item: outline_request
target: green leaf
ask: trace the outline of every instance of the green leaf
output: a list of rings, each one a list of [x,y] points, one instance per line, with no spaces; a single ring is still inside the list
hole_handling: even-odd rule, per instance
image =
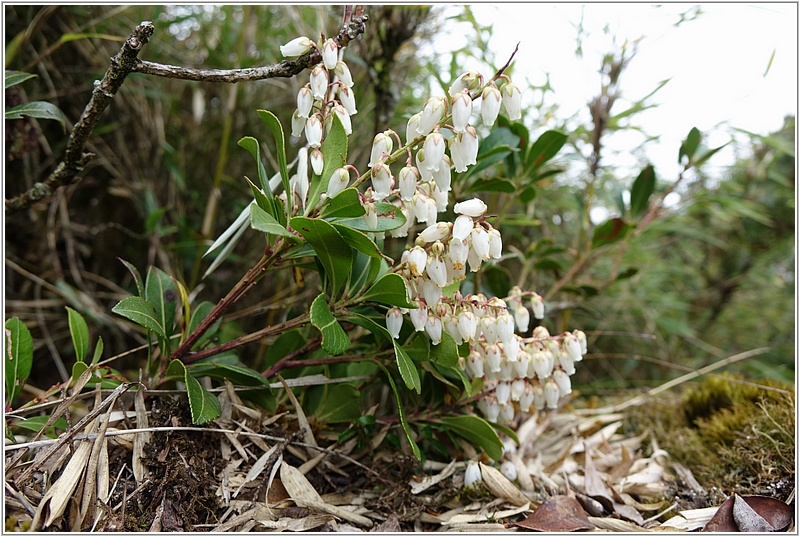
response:
[[[213,394],[202,387],[198,380],[193,377],[189,372],[184,363],[179,360],[172,360],[167,370],[167,376],[176,376],[182,378],[186,385],[192,420],[193,424],[198,425],[210,422],[219,417],[221,410],[220,404],[218,400]]]
[[[77,311],[67,306],[66,307],[68,314],[68,323],[77,362],[84,362],[87,356],[89,348],[89,332],[87,324],[84,318]]]
[[[174,282],[171,277],[157,267],[151,266],[148,270],[147,276],[145,282],[145,300],[154,307],[157,320],[167,338],[173,334],[176,307],[178,298],[178,293]]]
[[[321,293],[312,303],[310,309],[310,322],[322,333],[322,347],[329,353],[333,355],[337,355],[342,353],[348,349],[350,345],[350,341],[347,335],[330,310],[325,298],[325,293]]]
[[[371,257],[382,258],[383,254],[376,244],[363,232],[354,229],[335,222],[331,223],[346,242],[354,249]]]
[[[102,389],[113,389],[122,384],[121,381],[111,378],[100,378],[110,372],[116,375],[121,375],[121,372],[108,368],[98,367],[93,364],[91,366],[83,362],[77,362],[73,364],[71,375],[73,382],[80,378],[88,369],[92,369],[93,373],[85,385],[88,387],[94,387],[99,382]]]
[[[234,385],[253,386],[269,386],[268,380],[260,373],[239,363],[232,364],[224,362],[219,355],[190,364],[187,368],[191,376],[200,377],[206,376],[220,380],[230,380]],[[231,356],[238,362],[235,356]]]
[[[5,119],[21,119],[25,117],[30,117],[38,119],[47,119],[56,121],[65,127],[63,114],[59,108],[51,103],[40,101],[35,101],[18,105],[10,108],[5,111]]]
[[[431,345],[430,350],[429,359],[433,362],[446,367],[452,367],[457,365],[459,356],[458,348],[452,336],[443,330],[442,335],[442,341],[437,345]]]
[[[649,200],[655,188],[656,182],[656,174],[653,166],[648,164],[641,172],[633,184],[631,191],[630,205],[631,215],[635,218],[642,214],[649,207]]]
[[[349,187],[344,190],[332,198],[328,198],[327,202],[323,207],[320,214],[320,218],[335,218],[358,217],[363,216],[366,212],[361,202],[357,188]]]
[[[534,170],[555,156],[561,149],[567,141],[567,134],[554,130],[550,130],[545,132],[533,143],[528,152],[526,159],[526,170],[530,171]]]
[[[262,210],[274,217],[274,213],[275,209],[271,200],[262,192],[260,188],[256,185],[246,176],[244,176],[250,188],[256,203]]]
[[[709,150],[705,153],[696,159],[693,163],[694,166],[699,166],[703,164],[715,154],[729,144],[727,143],[716,148]]]
[[[277,235],[289,238],[296,242],[300,242],[299,238],[288,230],[257,204],[250,205],[251,216],[250,223],[252,229],[273,235]]]
[[[362,300],[376,302],[383,304],[407,308],[416,309],[416,305],[410,301],[405,280],[399,274],[391,273],[383,276],[363,295]]]
[[[411,430],[406,417],[405,411],[403,408],[402,401],[395,382],[390,373],[382,363],[378,362],[378,364],[385,374],[396,399],[396,404],[401,425],[411,448],[418,461],[422,460],[421,452],[413,438]]]
[[[298,216],[291,219],[290,224],[293,229],[302,235],[312,247],[322,263],[330,288],[330,296],[335,299],[347,280],[351,269],[353,251],[351,247],[331,224],[323,220]]]
[[[12,425],[19,428],[37,433],[45,426],[50,417],[47,415],[41,415],[39,416],[33,416],[26,418],[17,418]],[[56,438],[57,436],[56,430],[67,430],[69,426],[65,418],[58,418],[52,425],[48,427],[44,434],[51,438]]]
[[[374,282],[383,265],[387,263],[381,258],[368,256],[362,253],[357,251],[354,258],[347,289],[348,296],[354,296],[367,286]]]
[[[257,111],[258,116],[265,122],[270,129],[276,141],[276,155],[280,174],[284,190],[288,194],[290,191],[285,142],[285,138],[283,128],[279,120],[272,112],[263,109]]]
[[[208,301],[203,301],[192,309],[191,315],[186,334],[191,334],[209,314],[214,307],[214,304]],[[197,341],[193,346],[193,348],[200,348],[204,342],[211,338],[218,330],[222,322],[222,318],[218,318],[209,328]]]
[[[503,453],[503,444],[494,428],[487,422],[483,419],[474,415],[464,415],[460,416],[440,417],[437,422],[456,434],[468,440],[472,444],[481,447],[493,460],[501,460]]]
[[[421,393],[421,382],[419,373],[414,363],[406,351],[400,346],[396,340],[392,339],[399,371],[407,388],[415,390],[418,394]]]
[[[389,203],[381,202],[375,204],[378,217],[376,229],[370,229],[362,217],[352,218],[338,218],[334,220],[337,223],[364,232],[383,232],[392,230],[400,227],[405,224],[406,219],[402,212],[395,206]]]
[[[102,355],[104,349],[104,345],[102,337],[98,335],[98,338],[93,355],[92,362],[91,360],[91,365],[96,365],[99,361]]]
[[[132,275],[137,288],[138,294],[140,297],[144,297],[144,292],[141,275],[138,270],[134,265],[127,261],[121,258],[117,257],[118,260],[123,263]]]
[[[685,156],[690,163],[700,143],[701,139],[701,132],[694,126],[690,131],[686,138],[682,143],[679,150],[679,155],[678,162],[682,163]]]
[[[323,169],[320,175],[314,174],[311,178],[305,214],[308,215],[317,205],[321,194],[327,190],[329,180],[333,172],[337,169],[345,165],[347,157],[348,143],[348,139],[341,121],[335,113],[332,117],[331,129],[325,137],[320,149],[323,155]]]
[[[496,177],[492,178],[486,177],[479,178],[472,182],[464,191],[465,194],[479,192],[497,192],[512,193],[516,191],[516,186],[511,180],[504,178]]]
[[[322,387],[324,391],[322,403],[315,413],[315,417],[322,423],[332,423],[353,422],[359,419],[362,414],[360,406],[360,391],[353,386],[345,383],[340,384],[326,385]]]
[[[20,391],[30,374],[33,358],[33,342],[30,332],[25,324],[19,319],[14,317],[7,320],[5,324],[5,358],[4,362],[6,387],[6,406],[10,407],[13,400]]]
[[[162,338],[166,337],[163,327],[160,324],[154,307],[148,302],[142,298],[132,296],[122,300],[112,308],[113,312],[129,319],[149,330],[153,331],[157,335]]]
[[[612,218],[599,226],[595,229],[592,239],[592,248],[596,248],[619,241],[626,236],[631,227],[630,225],[620,218]]]
[[[18,71],[6,70],[5,73],[5,89],[21,83],[25,81],[38,76],[38,75]]]
[[[269,181],[266,170],[260,158],[260,148],[258,140],[251,136],[247,136],[242,138],[238,141],[238,145],[248,151],[254,158],[256,160],[259,179],[261,185],[261,189],[267,197],[272,198],[272,192],[269,186]]]

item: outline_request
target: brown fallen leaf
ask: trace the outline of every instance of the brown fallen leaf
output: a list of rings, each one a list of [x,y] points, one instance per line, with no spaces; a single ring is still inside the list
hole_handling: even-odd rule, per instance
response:
[[[702,531],[707,532],[762,532],[785,531],[793,521],[793,511],[790,506],[776,499],[763,496],[741,496],[735,494],[723,503],[705,526]]]
[[[512,525],[528,530],[546,532],[558,532],[589,531],[595,528],[588,518],[587,514],[576,499],[570,496],[558,495],[548,499],[523,521]]]

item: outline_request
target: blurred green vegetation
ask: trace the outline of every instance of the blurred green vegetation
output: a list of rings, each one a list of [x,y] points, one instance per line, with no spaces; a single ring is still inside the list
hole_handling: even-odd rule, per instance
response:
[[[603,138],[635,126],[636,114],[657,101],[655,91],[624,111],[587,93],[590,110],[564,112],[548,104],[549,83],[533,88],[514,78],[533,97],[522,126],[505,123],[505,132],[535,140],[548,128],[568,134],[568,146],[532,178],[512,155],[482,171],[480,178],[515,178],[519,190],[478,194],[499,211],[507,256],[482,280],[469,283],[497,293],[514,284],[533,288],[549,299],[546,324],[552,333],[580,327],[590,336],[589,353],[572,382],[585,394],[655,384],[738,352],[768,345],[770,353],[734,367],[750,376],[794,381],[794,117],[778,132],[752,136],[752,145],[723,176],[707,175],[702,167],[691,167],[658,216],[613,244],[591,248],[596,227],[589,214],[598,207],[635,225],[643,220],[620,201],[640,172],[618,170],[604,163]],[[64,306],[69,305],[87,317],[94,337],[102,334],[108,355],[124,352],[144,341],[109,311],[134,285],[119,256],[143,270],[152,263],[184,283],[197,300],[217,301],[259,255],[264,239],[246,232],[232,256],[209,279],[200,278],[208,262],[199,257],[252,198],[243,176],[255,177],[251,157],[235,144],[241,137],[265,132],[254,110],[265,107],[282,119],[286,130],[303,77],[230,85],[172,80],[132,74],[105,113],[87,148],[97,155],[77,185],[62,190],[54,200],[6,220],[6,316],[19,316],[32,330],[36,352],[30,383],[43,389],[60,380],[73,362]],[[6,68],[40,75],[14,90],[15,101],[44,100],[56,104],[74,124],[108,63],[139,20],[154,20],[157,32],[139,56],[149,61],[192,67],[232,68],[271,64],[280,60],[279,46],[297,35],[335,34],[343,17],[340,6],[154,6],[6,6]],[[453,21],[471,35],[470,45],[444,56],[428,51],[444,23],[436,7],[368,6],[368,32],[346,50],[345,58],[353,72],[358,111],[352,139],[368,139],[389,127],[403,134],[407,118],[419,108],[429,87],[448,86],[468,60],[482,63],[484,73],[493,73],[508,59],[487,47],[492,25],[475,19],[468,7]],[[56,122],[6,121],[6,198],[26,190],[53,170],[67,141]],[[283,271],[252,294],[227,328],[228,337],[284,320],[303,290]],[[604,56],[601,91],[615,96],[623,86],[625,69],[635,69],[635,48],[620,47]],[[367,142],[353,146],[349,161],[362,169],[369,158]],[[677,181],[657,173],[654,199]],[[141,355],[132,354],[124,365],[132,372],[141,366]],[[460,177],[454,182],[457,193],[478,177]],[[253,350],[252,364],[261,362],[266,343]],[[274,169],[274,157],[267,151],[266,162]]]

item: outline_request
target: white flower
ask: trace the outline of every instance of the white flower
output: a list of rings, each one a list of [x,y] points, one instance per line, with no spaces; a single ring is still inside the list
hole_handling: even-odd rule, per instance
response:
[[[312,147],[319,147],[321,143],[323,127],[322,123],[318,114],[315,114],[306,120],[305,125],[305,135],[309,145]]]
[[[414,246],[409,252],[407,262],[409,268],[413,276],[420,276],[423,274],[426,267],[427,259],[427,254],[425,250],[419,246]]]
[[[316,99],[325,99],[325,96],[328,84],[328,73],[324,66],[318,63],[312,70],[310,77],[310,86],[313,94]]]
[[[458,323],[457,325],[459,333],[464,341],[473,341],[475,338],[477,330],[477,319],[472,311],[466,310],[458,314]]]
[[[496,316],[496,324],[498,337],[504,344],[508,344],[514,337],[514,318],[506,311],[505,311]]]
[[[426,270],[427,274],[431,281],[439,287],[443,287],[448,284],[447,277],[446,265],[440,256],[429,256],[427,263]]]
[[[405,223],[401,226],[390,231],[390,237],[396,238],[407,237],[408,231],[413,224],[414,220],[413,216],[409,214],[409,211],[405,208],[398,209],[401,211],[405,218]]]
[[[568,374],[561,370],[558,369],[554,371],[552,376],[554,380],[559,388],[560,396],[566,396],[572,392],[571,387],[571,382]]]
[[[458,331],[457,323],[457,319],[452,315],[447,315],[443,320],[444,331],[451,335],[458,346],[463,343],[463,339]],[[466,362],[463,357],[459,357],[459,364],[464,370],[467,366]]]
[[[527,332],[529,324],[530,314],[528,309],[521,305],[514,310],[514,315],[515,323],[519,332],[523,333]]]
[[[451,188],[451,161],[447,154],[443,154],[439,166],[439,170],[431,172],[433,181],[437,189],[443,192],[448,192]]]
[[[489,422],[496,423],[498,420],[500,412],[500,405],[495,397],[489,397],[481,400],[486,402],[483,406],[482,411]]]
[[[472,218],[468,215],[460,214],[454,221],[452,232],[454,240],[463,241],[469,237],[474,226]]]
[[[472,250],[476,253],[474,254],[483,261],[490,259],[489,254],[489,239],[488,232],[480,226],[476,226],[472,230],[470,234]]]
[[[459,240],[454,237],[449,243],[448,256],[454,263],[462,265],[466,262],[469,248],[465,240]]]
[[[284,57],[294,57],[301,56],[312,48],[313,43],[309,38],[302,36],[291,40],[287,44],[280,46],[280,51]]]
[[[429,315],[425,327],[425,331],[431,340],[432,345],[437,345],[441,342],[442,336],[442,326],[441,319],[435,316]]]
[[[350,87],[344,86],[340,86],[338,90],[339,99],[341,103],[345,108],[349,115],[355,115],[357,112],[356,104],[353,91]]]
[[[530,363],[530,355],[525,348],[521,348],[519,352],[517,361],[513,363],[514,370],[517,377],[522,378],[527,377],[528,370]]]
[[[312,92],[308,84],[300,89],[297,96],[297,109],[299,117],[308,118],[312,108],[314,100]]]
[[[419,125],[416,132],[420,135],[426,135],[432,131],[436,125],[440,122],[444,115],[445,107],[444,99],[437,97],[431,97],[426,101],[419,121]]]
[[[466,362],[466,367],[467,371],[472,378],[480,378],[484,376],[483,365],[484,367],[484,362],[482,356],[476,351],[472,351],[468,356]]]
[[[480,268],[482,263],[482,259],[476,254],[474,249],[470,248],[468,252],[467,262],[469,266],[471,272],[477,272]]]
[[[415,302],[418,308],[409,310],[409,316],[414,327],[416,332],[423,331],[428,318],[427,309],[425,304],[422,300],[418,300]]]
[[[377,217],[377,213],[375,205],[373,202],[367,202],[363,204],[366,213],[363,216],[366,226],[371,230],[376,230],[378,222]]]
[[[315,175],[321,175],[324,165],[324,158],[322,152],[317,148],[313,148],[310,154],[310,160],[312,169]]]
[[[520,410],[523,412],[528,413],[533,402],[534,398],[534,392],[530,384],[526,383],[525,389],[521,395],[519,401]]]
[[[500,410],[498,418],[496,423],[505,424],[509,424],[513,421],[515,414],[515,409],[513,404],[507,404],[505,405],[500,405]]]
[[[535,409],[540,410],[544,409],[545,405],[545,396],[544,389],[542,385],[538,383],[532,386],[533,396],[533,405]]]
[[[453,98],[457,93],[471,90],[480,87],[483,83],[483,77],[481,74],[474,71],[468,71],[460,76],[454,81],[449,90],[448,93]]]
[[[481,470],[478,463],[474,461],[468,461],[464,477],[464,488],[474,490],[480,487],[482,480]]]
[[[388,130],[383,132],[376,134],[373,141],[370,160],[368,165],[371,167],[383,159],[383,154],[391,154],[393,147],[393,141]]]
[[[398,339],[403,323],[403,318],[402,313],[399,308],[393,307],[387,311],[386,318],[386,327],[394,339]]]
[[[567,334],[563,341],[564,346],[570,357],[574,362],[582,360],[581,345],[576,335],[572,334]]]
[[[388,197],[393,186],[393,178],[389,167],[381,161],[377,161],[379,162],[371,167],[371,178],[374,195],[374,199],[379,201]]]
[[[439,303],[443,294],[441,288],[430,279],[423,279],[420,285],[420,294],[427,304],[432,307]]]
[[[345,189],[349,182],[349,174],[347,168],[337,168],[332,174],[329,180],[326,195],[327,193],[328,198],[332,198]]]
[[[487,350],[486,355],[486,364],[491,372],[498,372],[502,369],[500,368],[501,352],[499,346],[496,344],[491,344]]]
[[[434,185],[437,187],[432,189],[431,195],[435,202],[435,204],[439,213],[447,211],[449,201],[447,192],[443,191],[439,189],[438,185]]]
[[[521,118],[521,91],[519,87],[509,81],[503,87],[501,91],[502,97],[502,104],[509,119],[513,121]]]
[[[570,353],[563,349],[558,349],[555,354],[558,359],[558,362],[561,368],[569,375],[574,374],[575,370],[574,365],[574,361]]]
[[[351,88],[353,85],[353,81],[350,70],[344,61],[339,60],[333,69],[335,75],[346,87]]]
[[[429,197],[425,198],[425,207],[427,215],[426,222],[429,224],[435,224],[437,221],[437,216],[438,210],[437,205],[435,200]]]
[[[481,110],[481,115],[483,123],[488,126],[492,126],[494,123],[499,113],[502,98],[501,93],[495,86],[488,86],[482,91]]]
[[[561,396],[559,387],[557,383],[551,378],[545,382],[544,390],[545,402],[547,407],[552,409],[558,407],[558,402]]]
[[[587,341],[586,336],[584,332],[580,330],[575,330],[573,333],[575,334],[579,342],[581,350],[582,355],[587,353]],[[580,361],[579,359],[575,361]]]
[[[511,387],[510,383],[506,382],[499,382],[495,390],[495,395],[498,401],[501,405],[507,403],[510,399]]]
[[[472,111],[472,100],[467,92],[460,92],[453,97],[452,106],[452,115],[453,129],[456,134],[462,132],[467,128]]]
[[[503,340],[503,350],[509,364],[513,364],[517,361],[520,351],[520,339],[516,336],[512,335],[512,337],[507,339],[508,340]]]
[[[517,378],[511,382],[511,401],[519,401],[527,383],[523,378]]]
[[[439,222],[431,225],[426,228],[420,233],[419,238],[425,243],[439,241],[444,239],[450,235],[451,224],[446,222]]]
[[[439,171],[445,151],[445,140],[439,131],[433,132],[426,137],[423,148],[425,156],[426,167],[430,170],[434,171]]]
[[[412,197],[411,203],[409,205],[417,222],[423,222],[427,223],[428,219],[428,215],[426,201],[427,197],[423,194],[416,192]]]
[[[487,343],[491,344],[495,344],[497,340],[497,328],[496,317],[490,315],[486,315],[481,319],[480,324],[481,331]]]
[[[331,70],[335,69],[337,67],[338,57],[338,45],[332,38],[328,38],[323,45],[322,50],[322,55],[323,63],[326,69]]]
[[[343,105],[338,104],[334,106],[333,111],[340,120],[344,128],[346,135],[352,134],[352,126],[349,114]]]
[[[454,212],[458,214],[465,215],[475,218],[482,216],[486,212],[487,208],[486,204],[481,200],[477,198],[473,198],[455,204],[453,208]]]
[[[508,479],[513,482],[517,479],[518,475],[516,465],[510,461],[506,461],[501,464],[500,468],[500,472]]]
[[[490,249],[489,254],[492,259],[500,259],[502,256],[502,238],[499,231],[494,228],[490,228],[488,234],[489,232],[489,243]]]
[[[300,116],[298,110],[294,110],[291,121],[292,125],[292,137],[299,137],[303,134],[307,118]]]
[[[406,144],[408,144],[416,138],[420,136],[418,131],[421,117],[422,117],[422,112],[418,112],[410,117],[407,123],[406,134]]]
[[[415,158],[416,160],[416,166],[420,172],[421,180],[424,182],[429,182],[433,180],[433,173],[426,165],[426,159],[425,155],[424,150],[420,149],[417,153]]]
[[[411,201],[416,190],[417,184],[419,180],[419,170],[413,166],[406,166],[399,171],[398,179],[401,198],[404,201]]]

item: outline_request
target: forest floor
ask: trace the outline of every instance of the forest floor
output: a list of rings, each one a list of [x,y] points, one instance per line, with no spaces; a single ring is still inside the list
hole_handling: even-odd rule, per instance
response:
[[[243,403],[231,386],[221,394],[222,418],[201,426],[193,426],[184,397],[172,394],[133,395],[119,391],[91,399],[72,400],[84,404],[87,417],[56,437],[5,446],[5,531],[346,531],[571,531],[684,532],[702,529],[724,531],[795,530],[794,454],[789,465],[775,462],[766,476],[739,476],[737,485],[698,483],[691,463],[677,461],[660,443],[671,434],[651,413],[676,412],[675,400],[635,407],[565,408],[528,417],[515,428],[520,444],[508,441],[501,473],[497,463],[468,450],[458,460],[418,462],[376,438],[354,437],[342,443],[310,424],[298,406],[270,416]],[[471,489],[464,488],[466,460],[480,461],[481,482]],[[786,401],[794,414],[794,392]]]

